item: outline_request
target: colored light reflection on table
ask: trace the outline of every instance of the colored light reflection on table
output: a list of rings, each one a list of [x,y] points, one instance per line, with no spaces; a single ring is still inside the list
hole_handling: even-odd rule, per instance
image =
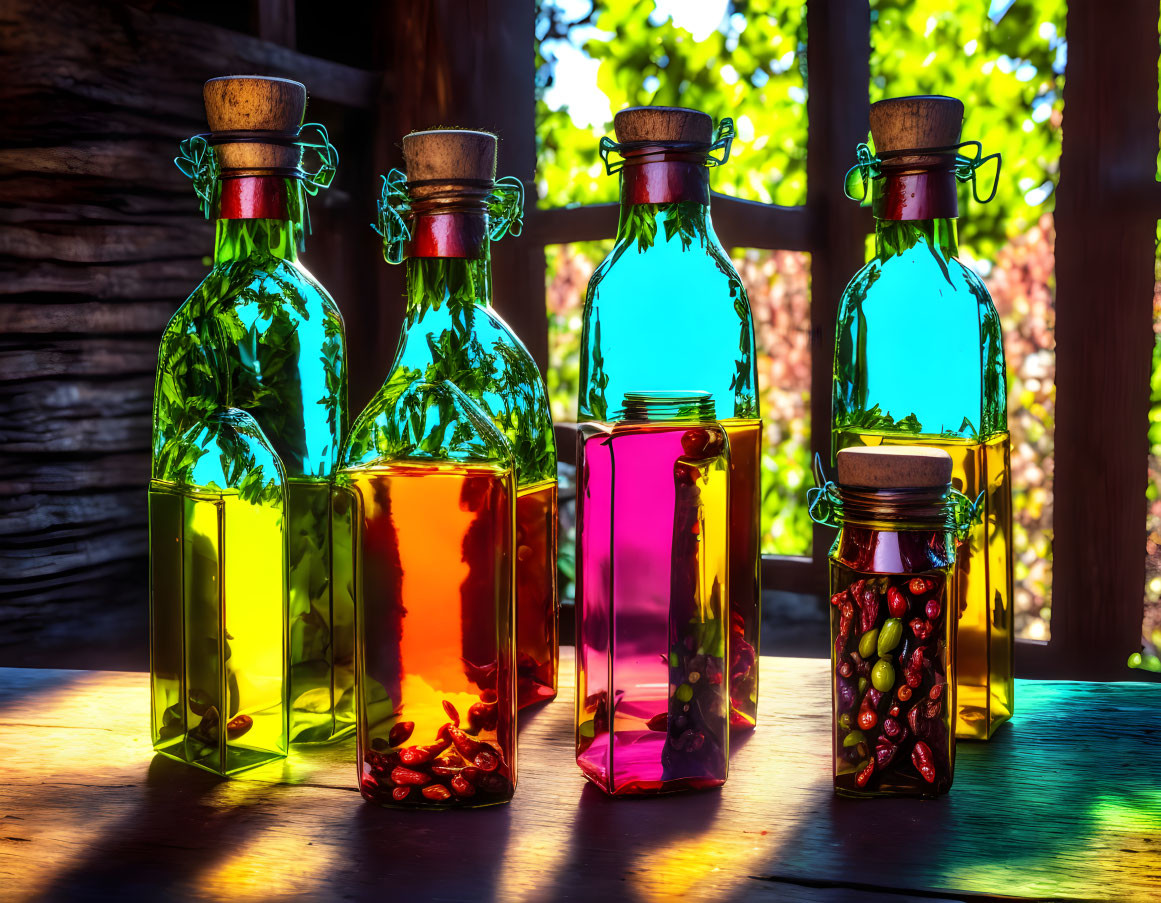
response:
[[[583,780],[572,759],[572,650],[565,650],[559,701],[528,710],[521,719],[521,782],[511,805],[468,813],[398,813],[363,804],[354,787],[353,744],[294,749],[284,765],[259,768],[229,782],[151,754],[148,733],[148,679],[144,674],[0,670],[0,810],[7,842],[0,843],[0,873],[14,876],[17,900],[116,889],[131,880],[143,895],[232,900],[338,895],[375,896],[390,882],[394,893],[532,900],[555,896],[720,899],[773,890],[786,881],[806,900],[814,882],[961,893],[1157,899],[1156,845],[1161,834],[1161,753],[1155,740],[1161,685],[1020,682],[1018,715],[988,744],[960,743],[954,787],[937,801],[835,799],[830,789],[828,676],[822,660],[764,658],[760,729],[733,745],[730,778],[721,790],[637,800],[609,800]]]

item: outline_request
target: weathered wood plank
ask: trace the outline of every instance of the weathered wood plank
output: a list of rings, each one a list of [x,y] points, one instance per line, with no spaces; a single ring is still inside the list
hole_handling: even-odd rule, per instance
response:
[[[144,674],[0,671],[0,812],[4,812],[0,875],[30,899],[167,898],[185,900],[380,899],[653,900],[862,900],[990,897],[1155,900],[1160,890],[1161,803],[1153,781],[1161,760],[1156,738],[1161,686],[1020,682],[1017,717],[989,744],[960,744],[955,788],[941,801],[848,801],[832,796],[829,771],[829,688],[825,661],[764,658],[759,730],[734,745],[729,779],[722,791],[611,802],[583,780],[572,759],[572,655],[565,649],[560,698],[522,718],[516,799],[508,807],[444,814],[388,811],[363,803],[355,790],[352,744],[296,751],[288,761],[226,783],[151,755],[148,737],[148,691]]]

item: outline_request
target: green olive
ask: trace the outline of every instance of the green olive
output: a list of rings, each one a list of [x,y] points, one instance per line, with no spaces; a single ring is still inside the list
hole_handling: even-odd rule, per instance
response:
[[[848,712],[839,716],[838,723],[841,729],[846,730],[850,730],[851,724],[851,718]]]
[[[878,635],[877,648],[878,655],[882,656],[892,651],[899,643],[902,637],[903,627],[902,620],[898,618],[890,618],[885,622]]]
[[[843,741],[843,746],[846,748],[854,747],[861,743],[865,743],[866,739],[863,733],[857,729],[847,734]]]
[[[675,692],[675,696],[678,701],[683,703],[688,702],[692,698],[693,692],[692,686],[688,683],[684,683],[679,686]]]
[[[867,679],[860,677],[858,684],[858,691],[860,695],[864,694],[867,688],[868,683]]]
[[[889,660],[883,659],[876,663],[872,670],[872,683],[875,689],[881,692],[885,693],[890,691],[894,685],[895,677],[894,667]]]
[[[862,635],[859,640],[858,649],[860,656],[864,659],[870,658],[874,654],[879,634],[879,628],[873,628]]]

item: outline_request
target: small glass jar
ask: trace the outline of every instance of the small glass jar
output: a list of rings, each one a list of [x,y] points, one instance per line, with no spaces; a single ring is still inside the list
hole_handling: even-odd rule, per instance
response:
[[[846,796],[937,796],[950,790],[955,767],[955,653],[959,603],[956,579],[956,544],[971,515],[965,497],[950,488],[952,458],[940,449],[896,446],[844,449],[837,454],[838,482],[811,491],[811,514],[817,522],[840,527],[830,554],[834,784],[836,793]]]
[[[576,759],[584,775],[612,796],[635,795],[720,786],[727,778],[729,729],[729,624],[728,620],[729,446],[726,430],[714,420],[714,407],[709,393],[627,393],[620,417],[611,427],[586,424],[579,438],[577,556],[577,660]]]

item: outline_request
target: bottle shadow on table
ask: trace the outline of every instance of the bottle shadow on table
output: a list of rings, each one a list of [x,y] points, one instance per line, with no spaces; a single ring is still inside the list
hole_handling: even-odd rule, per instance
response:
[[[658,862],[667,852],[703,840],[706,827],[716,822],[722,802],[720,789],[638,797],[611,798],[595,785],[586,780],[575,807],[567,857],[542,888],[542,897],[549,899],[583,899],[629,901],[656,898]]]
[[[248,807],[214,802],[223,789],[242,785],[158,755],[151,760],[144,785],[81,786],[73,804],[95,813],[122,812],[87,843],[85,854],[56,877],[41,898],[48,900],[153,900],[188,897],[208,871],[239,850],[263,824]],[[247,784],[254,805],[277,790],[278,784]],[[125,807],[125,797],[137,797],[141,802]]]

